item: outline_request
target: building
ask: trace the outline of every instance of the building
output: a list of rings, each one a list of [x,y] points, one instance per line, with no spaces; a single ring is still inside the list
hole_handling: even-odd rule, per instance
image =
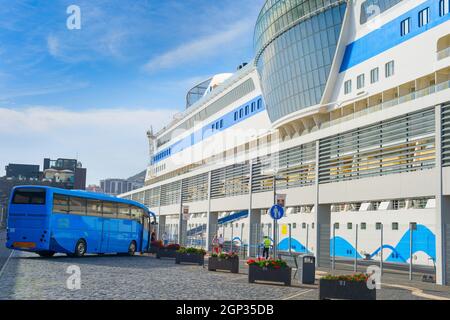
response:
[[[39,179],[40,177],[40,169],[39,165],[17,164],[10,164],[5,167],[6,174],[6,178],[15,179],[21,179],[28,180]]]
[[[147,173],[146,186],[120,196],[143,202],[159,214],[159,227],[184,243],[199,233],[205,234],[207,248],[218,229],[230,240],[237,238],[250,247],[249,255],[254,255],[263,235],[273,235],[273,221],[266,212],[274,202],[274,193],[286,194],[286,211],[275,239],[278,249],[315,253],[319,267],[330,265],[330,255],[345,259],[362,258],[399,264],[413,263],[436,268],[436,282],[442,284],[450,282],[450,114],[450,17],[448,0],[357,0],[353,1],[335,0],[303,1],[267,0],[256,22],[254,34],[255,59],[197,100],[158,133],[149,135],[152,158]],[[183,205],[189,207],[189,221],[181,213]],[[292,241],[286,238],[286,226],[292,227]]]
[[[146,171],[143,171],[127,179],[111,179],[113,178],[102,180],[100,182],[100,187],[103,192],[110,195],[114,195],[114,196],[134,190],[138,189],[144,186],[144,183]]]
[[[64,185],[66,189],[86,190],[86,176],[87,172],[86,168],[83,168],[81,163],[74,159],[69,159],[59,158],[56,160],[52,160],[48,158],[45,158],[43,168],[43,180],[48,181],[59,183]]]
[[[8,203],[10,193],[13,187],[20,185],[41,185],[57,187],[67,189],[71,189],[84,190],[86,185],[86,175],[87,169],[82,167],[81,163],[74,159],[65,159],[59,158],[56,160],[52,160],[45,158],[43,165],[43,171],[40,171],[40,165],[16,164],[8,164],[6,167],[6,175],[0,178],[0,211],[6,212],[6,208]],[[3,219],[5,219],[5,214],[3,214]]]
[[[86,187],[86,191],[98,193],[103,193],[103,191],[100,186],[96,185],[89,185]]]

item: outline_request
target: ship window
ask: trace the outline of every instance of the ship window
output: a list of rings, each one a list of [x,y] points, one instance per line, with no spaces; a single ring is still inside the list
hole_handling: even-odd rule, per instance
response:
[[[346,82],[345,80],[344,87],[344,93],[347,94],[351,93],[352,89],[352,82],[351,80],[347,80]]]
[[[234,114],[234,121],[237,121],[238,117],[238,113],[237,110]]]
[[[357,89],[360,89],[364,87],[365,85],[365,76],[366,75],[362,74],[357,77]]]
[[[440,0],[439,5],[439,14],[441,17],[449,13],[450,1],[450,0]]]
[[[404,36],[410,33],[410,23],[411,19],[409,17],[401,22],[401,36]]]
[[[249,105],[245,106],[245,115],[248,115],[249,111],[249,106],[247,106]]]
[[[399,224],[397,222],[393,222],[395,223],[392,223],[392,230],[397,231],[395,230],[399,230]]]
[[[386,63],[385,68],[385,76],[386,78],[394,75],[395,70],[393,69],[395,68],[394,61],[389,61],[391,62]]]
[[[421,27],[427,25],[429,21],[429,8],[428,8],[421,10],[419,13],[419,27]]]
[[[262,100],[260,99],[258,99],[257,104],[257,109],[259,110],[262,106]]]
[[[371,84],[375,83],[379,81],[379,69],[378,67],[371,70]]]
[[[361,230],[366,230],[366,226],[367,227],[366,223],[362,222],[364,223],[361,223]]]
[[[347,228],[348,230],[352,230],[353,228],[353,224],[351,223],[347,223]]]
[[[254,112],[255,110],[255,102],[252,102],[251,105],[251,112]]]
[[[239,118],[242,118],[243,114],[243,109],[240,109],[239,112]]]

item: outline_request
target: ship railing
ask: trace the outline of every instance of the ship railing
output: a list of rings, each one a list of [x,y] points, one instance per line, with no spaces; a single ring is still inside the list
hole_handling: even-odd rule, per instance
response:
[[[450,47],[447,48],[442,50],[438,52],[437,53],[437,60],[441,60],[450,56]]]
[[[332,126],[370,114],[374,112],[381,111],[406,102],[412,101],[419,98],[424,97],[443,90],[450,88],[450,80],[444,82],[424,88],[420,90],[413,92],[403,96],[386,101],[376,105],[372,106],[348,115],[323,123],[321,127],[324,128]]]

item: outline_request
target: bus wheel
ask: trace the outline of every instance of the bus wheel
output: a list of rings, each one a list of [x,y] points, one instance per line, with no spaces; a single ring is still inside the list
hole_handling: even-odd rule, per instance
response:
[[[49,251],[41,251],[43,252],[38,252],[38,255],[44,258],[49,258],[54,256],[55,252]]]
[[[129,246],[128,249],[128,255],[130,256],[134,256],[136,251],[136,242],[134,241],[132,241]]]
[[[83,239],[79,239],[75,247],[75,249],[74,256],[79,257],[81,257],[85,255],[86,251],[86,243]]]

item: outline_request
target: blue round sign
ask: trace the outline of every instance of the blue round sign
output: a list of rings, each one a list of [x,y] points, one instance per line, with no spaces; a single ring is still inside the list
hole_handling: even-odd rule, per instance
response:
[[[284,214],[284,208],[282,206],[278,205],[275,205],[270,208],[270,213],[271,217],[275,220],[278,220],[282,218]]]

